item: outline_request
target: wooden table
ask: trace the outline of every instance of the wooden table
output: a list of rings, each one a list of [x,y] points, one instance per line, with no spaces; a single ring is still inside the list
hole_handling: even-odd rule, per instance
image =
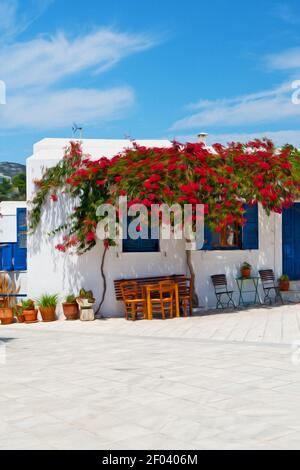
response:
[[[153,317],[152,312],[151,297],[151,293],[154,292],[159,292],[159,284],[151,284],[143,286],[143,289],[144,295],[146,299],[147,319],[152,321]],[[175,281],[174,283],[175,301],[176,313],[176,317],[179,319],[180,315],[179,290],[178,285]]]

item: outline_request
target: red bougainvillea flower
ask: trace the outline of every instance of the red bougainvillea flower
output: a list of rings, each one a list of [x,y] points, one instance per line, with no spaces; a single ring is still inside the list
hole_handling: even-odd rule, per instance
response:
[[[226,220],[228,224],[232,224],[235,220],[235,218],[232,214],[228,214],[226,217]]]
[[[66,158],[59,163],[56,171],[48,170],[37,188],[37,194],[33,202],[33,224],[36,228],[41,212],[41,206],[47,197],[51,197],[58,189],[65,190],[72,197],[79,198],[78,209],[74,209],[70,222],[69,238],[63,246],[64,250],[72,245],[71,240],[73,235],[78,235],[78,252],[94,247],[95,237],[95,225],[85,223],[86,219],[97,220],[95,209],[99,203],[111,203],[117,206],[119,196],[128,195],[128,206],[139,202],[150,208],[155,203],[204,204],[206,213],[205,221],[213,230],[220,229],[232,221],[238,223],[243,223],[244,204],[263,204],[267,212],[276,212],[290,206],[300,196],[299,179],[293,169],[295,161],[300,168],[300,155],[296,148],[286,147],[277,150],[271,141],[263,140],[256,140],[245,144],[231,143],[225,146],[216,143],[212,149],[200,144],[187,143],[183,144],[176,142],[165,148],[149,148],[135,143],[110,159],[103,157],[96,161],[83,154],[81,148],[73,145],[66,151]]]
[[[164,164],[162,163],[159,163],[155,164],[151,166],[151,170],[155,172],[156,171],[163,171],[164,169]]]
[[[188,168],[188,166],[184,164],[182,164],[177,167],[182,171],[186,171]]]
[[[86,241],[88,242],[95,241],[96,239],[96,233],[93,231],[91,231],[87,233],[85,237]]]
[[[168,167],[168,171],[171,172],[175,171],[177,169],[177,165],[175,164],[170,164]]]
[[[259,162],[258,164],[260,168],[264,170],[268,170],[270,169],[270,165],[266,162],[262,161],[263,162]]]
[[[225,171],[229,174],[233,174],[234,172],[234,168],[231,166],[227,166],[229,165],[225,166]]]
[[[56,195],[55,193],[51,195],[51,199],[53,202],[57,202],[58,200],[58,198],[57,193]]]
[[[96,183],[97,186],[104,186],[106,184],[106,180],[97,180]]]
[[[150,176],[149,180],[151,183],[155,183],[156,182],[161,181],[161,179],[162,179],[160,175],[156,174],[154,174]]]
[[[110,245],[110,241],[107,239],[106,238],[103,242],[105,249],[109,249]]]
[[[66,252],[66,248],[63,244],[59,244],[57,245],[56,245],[55,249],[61,252]]]

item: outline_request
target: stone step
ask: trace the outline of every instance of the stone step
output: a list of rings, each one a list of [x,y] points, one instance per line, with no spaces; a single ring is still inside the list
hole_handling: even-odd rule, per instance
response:
[[[290,291],[299,291],[300,293],[300,281],[290,281]]]
[[[298,290],[296,290],[292,289],[294,290],[290,290],[287,292],[281,292],[282,297],[284,301],[285,302],[300,303],[300,289]]]

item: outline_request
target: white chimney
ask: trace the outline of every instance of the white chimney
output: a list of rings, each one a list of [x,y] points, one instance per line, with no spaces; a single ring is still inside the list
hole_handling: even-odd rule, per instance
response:
[[[199,133],[197,137],[198,137],[199,141],[200,142],[206,144],[206,139],[207,141],[208,134],[204,132],[200,132],[202,133]]]

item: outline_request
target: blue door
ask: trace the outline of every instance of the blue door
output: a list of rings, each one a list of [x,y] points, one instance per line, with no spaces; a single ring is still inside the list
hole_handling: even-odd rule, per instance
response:
[[[287,274],[291,280],[300,280],[300,203],[295,203],[291,208],[284,210],[283,215],[283,229],[282,233],[283,239],[283,274]]]

